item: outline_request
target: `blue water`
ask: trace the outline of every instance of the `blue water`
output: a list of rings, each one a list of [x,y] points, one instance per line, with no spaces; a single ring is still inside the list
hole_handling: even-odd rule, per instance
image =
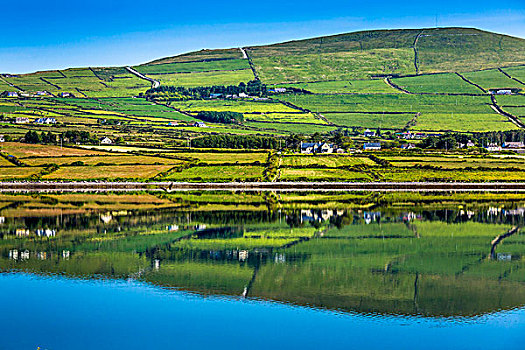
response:
[[[0,316],[0,349],[140,349],[280,349],[284,348],[323,349],[408,349],[412,348],[433,349],[525,349],[525,309],[517,309],[474,318],[430,318],[347,314],[256,300],[244,300],[235,298],[205,297],[180,291],[164,289],[136,281],[94,280],[80,280],[54,276],[45,277],[22,273],[0,274],[0,298],[2,305]]]

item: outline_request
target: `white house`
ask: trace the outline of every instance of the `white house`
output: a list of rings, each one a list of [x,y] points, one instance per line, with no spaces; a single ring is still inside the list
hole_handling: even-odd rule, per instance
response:
[[[493,143],[486,145],[485,149],[490,152],[498,152],[502,150],[502,147],[500,145]]]
[[[39,124],[56,124],[56,119],[54,118],[50,118],[44,117],[46,118],[40,118],[34,121],[34,123]]]
[[[205,128],[208,126],[203,122],[196,122],[192,125],[195,127],[200,127]]]
[[[369,130],[371,129],[366,129],[368,130],[365,130],[364,135],[366,137],[374,137],[376,136],[376,132]]]
[[[503,145],[504,148],[509,149],[520,149],[525,147],[525,144],[522,142],[505,142]]]
[[[381,143],[366,143],[363,145],[363,149],[366,150],[381,150]]]
[[[334,151],[334,146],[333,144],[329,144],[325,142],[311,143],[304,143],[302,141],[300,145],[301,153],[307,154],[318,153],[333,153]]]
[[[99,140],[100,142],[100,144],[112,144],[113,142],[110,138],[106,137],[104,137]]]
[[[29,118],[27,117],[16,117],[15,122],[17,124],[24,124],[29,123]]]

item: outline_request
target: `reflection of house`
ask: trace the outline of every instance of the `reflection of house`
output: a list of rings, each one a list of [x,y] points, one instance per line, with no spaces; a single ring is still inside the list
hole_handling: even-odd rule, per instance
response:
[[[29,236],[30,232],[28,229],[16,229],[15,233],[17,237],[20,237]]]
[[[364,213],[363,217],[366,224],[370,224],[372,222],[380,220],[381,214],[380,212],[364,212]]]
[[[304,209],[302,210],[301,211],[301,222],[307,222],[312,221],[321,222],[328,221],[330,218],[338,215],[338,213],[334,212],[335,211],[330,209],[320,210],[312,210]]]
[[[4,135],[0,135],[0,142],[5,142],[5,140]]]
[[[26,250],[20,253],[20,259],[23,260],[28,260],[30,257],[30,252],[27,250]]]
[[[244,261],[248,259],[249,253],[247,250],[241,250],[238,255],[239,261]]]
[[[286,261],[286,257],[284,253],[276,253],[274,258],[274,262],[277,263],[285,263]]]
[[[16,117],[15,122],[17,124],[22,124],[29,123],[29,118],[25,117]]]
[[[54,237],[56,234],[56,230],[46,229],[37,229],[36,231],[36,235],[40,237]]]
[[[17,260],[18,258],[18,250],[14,249],[12,250],[10,250],[8,255],[9,257],[9,259]]]
[[[112,221],[113,217],[110,212],[105,214],[101,214],[100,216],[100,220],[105,223],[107,224],[108,223]]]
[[[512,259],[512,255],[508,253],[498,253],[497,256],[497,260],[500,261],[511,261]]]
[[[47,252],[38,252],[37,255],[37,259],[42,260],[46,260],[47,258]]]
[[[1,216],[0,217],[0,224],[4,224],[5,222],[5,217]]]
[[[300,145],[301,153],[309,154],[316,153],[333,153],[334,151],[334,146],[333,144],[329,144],[325,142],[311,143],[303,143],[303,141]]]
[[[70,251],[68,250],[63,250],[62,253],[62,257],[65,259],[69,259],[70,255]]]
[[[167,231],[177,231],[179,230],[179,226],[174,224],[170,225],[167,225],[166,228]]]
[[[401,149],[409,150],[410,149],[414,149],[415,147],[415,145],[411,143],[405,143],[407,144],[402,144],[401,147]]]

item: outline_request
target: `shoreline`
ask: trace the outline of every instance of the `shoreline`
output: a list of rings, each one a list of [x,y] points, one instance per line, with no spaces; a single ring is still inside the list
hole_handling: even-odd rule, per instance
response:
[[[336,191],[359,192],[484,192],[525,192],[525,183],[509,183],[505,182],[483,183],[472,183],[406,182],[402,183],[396,182],[369,182],[365,183],[337,182],[236,182],[212,183],[165,182],[0,182],[0,192],[86,192],[97,191],[101,192],[160,191],[170,192],[187,191],[242,191],[246,192],[255,191],[300,192],[325,192]]]

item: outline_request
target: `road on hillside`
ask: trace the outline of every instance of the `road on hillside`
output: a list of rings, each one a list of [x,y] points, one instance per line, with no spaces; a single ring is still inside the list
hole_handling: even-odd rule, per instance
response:
[[[160,87],[160,82],[151,78],[150,78],[139,72],[130,67],[126,67],[126,70],[132,74],[144,80],[146,80],[152,83],[152,88],[155,88],[153,89]]]

